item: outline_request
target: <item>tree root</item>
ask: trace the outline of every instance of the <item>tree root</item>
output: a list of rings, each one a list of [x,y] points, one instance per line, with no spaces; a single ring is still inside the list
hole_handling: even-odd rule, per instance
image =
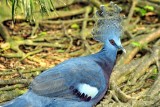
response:
[[[5,25],[0,24],[0,31],[3,31],[1,35],[4,35],[1,37],[6,37],[4,38],[6,42],[5,44],[6,44],[8,48],[6,49],[6,47],[2,47],[1,45],[2,50],[6,50],[10,49],[14,50],[17,53],[8,53],[0,54],[0,56],[2,56],[10,58],[15,57],[19,57],[23,59],[29,56],[33,55],[42,51],[43,51],[43,48],[36,50],[33,51],[26,54],[26,52],[25,54],[22,50],[21,51],[19,47],[22,45],[40,46],[44,47],[45,46],[49,47],[62,48],[67,48],[67,46],[62,44],[59,44],[59,43],[57,40],[54,44],[42,42],[45,40],[53,40],[54,38],[55,37],[51,37],[49,38],[45,36],[37,38],[29,39],[24,39],[20,37],[10,37],[10,36],[7,30],[6,31],[6,27],[3,26]],[[63,41],[61,39],[60,43],[61,42],[65,41],[65,38]]]
[[[84,44],[85,48],[85,49],[91,53],[92,53],[92,52],[88,43],[86,40],[86,36],[87,36],[85,32],[86,32],[87,22],[87,20],[85,20],[84,22],[83,20],[82,26],[82,30],[80,34]],[[84,18],[87,19],[90,12],[91,12],[91,8],[86,8],[86,10]]]
[[[122,61],[120,62],[124,62],[126,64],[130,62],[140,49],[139,47],[131,48],[129,47],[133,47],[132,46],[128,46],[130,49],[128,49],[126,54],[122,54],[125,55],[121,57],[126,60]],[[158,29],[158,30],[148,35],[147,38],[145,35],[145,38],[141,38],[141,40],[137,43],[140,43],[142,46],[145,45],[150,42],[157,39],[158,38],[160,38],[160,34],[159,36],[160,32],[160,29]]]
[[[26,93],[26,90],[22,90],[16,89],[15,90],[7,91],[3,91],[1,92],[0,90],[0,103],[5,101],[10,100],[24,93],[25,91]]]
[[[58,15],[53,14],[53,15],[48,16],[44,16],[44,19],[52,19],[63,18],[72,16],[81,14],[85,13],[86,9],[91,7],[88,7],[90,6],[83,8],[75,10],[71,10],[70,12],[62,11],[57,11]]]
[[[141,64],[142,65],[135,70],[137,72],[134,72],[134,76],[131,81],[131,83],[136,83],[137,80],[143,75],[144,75],[144,74],[147,70],[150,65],[156,62],[155,56],[157,59],[160,59],[159,54],[160,56],[160,48],[158,48],[154,50],[154,54],[153,52],[150,57],[148,59],[144,60],[145,61]]]
[[[160,91],[159,86],[160,77],[159,75],[152,86],[148,83],[147,85],[145,81],[153,75],[153,70],[157,69],[156,65],[155,67],[156,60],[154,59],[157,58],[157,60],[160,60],[159,56],[160,52],[160,48],[156,46],[153,46],[154,53],[151,53],[151,55],[146,54],[144,57],[139,59],[133,60],[128,64],[126,65],[117,66],[114,68],[114,72],[112,74],[110,82],[110,91],[113,92],[108,95],[110,95],[117,101],[113,102],[110,98],[109,101],[107,99],[101,102],[97,107],[101,107],[113,105],[134,106],[132,107],[147,106],[152,106],[155,104],[159,104],[160,99],[159,95],[158,95]],[[133,95],[131,94],[136,92],[137,92],[138,92],[137,94]],[[143,74],[147,71],[148,70],[147,74]],[[150,68],[150,65],[153,65],[154,63],[154,66],[151,66]],[[123,86],[124,82],[126,84]],[[155,96],[157,96],[155,101]],[[150,87],[151,86],[150,90],[148,87]],[[142,90],[139,92],[137,91]],[[106,98],[108,96],[107,94]],[[125,103],[126,101],[127,103],[127,104]],[[125,82],[128,81],[127,83]],[[145,63],[145,67],[144,65]]]
[[[17,85],[10,86],[6,86],[2,88],[0,88],[0,91],[4,91],[15,90],[17,88],[22,88],[27,87],[23,84],[15,84]]]
[[[152,3],[151,3],[148,1],[144,1],[144,2],[140,0],[138,0],[138,4],[137,5],[141,7],[143,7],[145,5],[153,6],[156,13],[159,14],[160,14],[160,11],[159,13],[160,9],[159,5]]]
[[[32,80],[26,79],[12,79],[8,80],[0,80],[0,85],[4,85],[17,84],[26,84],[26,85],[30,83]]]

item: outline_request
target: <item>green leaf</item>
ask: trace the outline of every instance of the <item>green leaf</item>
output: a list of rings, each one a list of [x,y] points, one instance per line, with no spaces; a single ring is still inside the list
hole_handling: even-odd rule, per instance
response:
[[[146,9],[148,9],[150,11],[154,11],[154,7],[152,6],[147,5],[143,8]]]
[[[59,49],[60,50],[56,50],[58,51],[56,52],[63,53],[66,51],[64,50]]]
[[[46,36],[47,34],[47,32],[41,32],[40,31],[39,36]]]
[[[136,6],[135,11],[140,13],[142,15],[140,16],[145,16],[147,12],[146,10],[142,8],[137,7]]]
[[[26,19],[31,22],[34,22],[35,21],[34,14],[35,13],[38,11],[40,11],[42,15],[42,16],[47,14],[48,16],[50,12],[55,10],[54,6],[54,2],[57,2],[53,0],[6,0],[6,4],[9,5],[10,1],[12,5],[12,19],[13,21],[15,17],[15,13],[16,14],[20,12],[18,9],[19,9],[19,7],[22,12],[20,13],[23,13],[25,17],[25,19]]]
[[[17,6],[18,1],[16,0],[12,0],[12,19],[14,22],[15,13]]]
[[[132,45],[136,47],[142,48],[142,45],[138,42],[131,42]]]
[[[71,28],[74,29],[79,29],[80,28],[78,24],[75,23],[71,25]]]
[[[40,7],[40,11],[43,17],[44,13],[45,14],[49,15],[51,8],[51,7],[54,8],[52,5],[54,3],[51,4],[50,0],[39,0]]]
[[[51,11],[55,10],[54,5],[52,0],[50,0],[50,5]]]
[[[156,67],[153,71],[154,74],[158,74],[158,71]]]

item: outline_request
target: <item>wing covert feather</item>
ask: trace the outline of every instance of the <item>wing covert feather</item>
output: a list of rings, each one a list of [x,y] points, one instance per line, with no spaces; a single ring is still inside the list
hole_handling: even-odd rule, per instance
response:
[[[58,65],[44,72],[35,78],[30,87],[33,92],[39,95],[50,97],[61,97],[65,98],[67,97],[74,98],[75,96],[72,91],[72,90],[68,89],[71,87],[69,86],[75,86],[79,84],[80,83],[85,83],[98,88],[98,89],[103,88],[103,90],[105,86],[103,85],[102,87],[102,84],[107,84],[102,82],[104,82],[104,76],[102,72],[103,72],[99,65],[92,61],[88,60],[84,59],[86,60],[69,60]],[[91,63],[88,63],[89,62]]]

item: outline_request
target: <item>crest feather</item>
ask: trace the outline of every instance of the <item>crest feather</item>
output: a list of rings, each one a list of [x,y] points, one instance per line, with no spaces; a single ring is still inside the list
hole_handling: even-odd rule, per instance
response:
[[[106,10],[105,6],[103,5],[100,6],[100,10],[97,10],[96,13],[96,22],[94,28],[92,30],[92,34],[95,40],[97,40],[103,42],[106,40],[107,36],[107,35],[111,35],[120,36],[122,32],[122,27],[121,23],[124,17],[120,16],[121,8],[117,5],[112,2],[110,2],[110,7],[111,5],[112,10]]]

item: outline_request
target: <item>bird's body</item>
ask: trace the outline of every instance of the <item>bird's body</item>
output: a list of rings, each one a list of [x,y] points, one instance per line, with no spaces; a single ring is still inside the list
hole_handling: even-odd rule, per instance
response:
[[[99,102],[107,91],[109,84],[109,79],[116,60],[116,57],[118,49],[122,49],[121,43],[119,38],[121,34],[121,29],[119,17],[117,19],[117,17],[110,20],[109,18],[100,20],[97,22],[97,26],[101,26],[100,27],[93,30],[92,34],[95,35],[101,35],[99,36],[95,36],[96,39],[104,43],[104,46],[101,51],[95,54],[90,55],[81,57],[73,58],[63,62],[55,67],[45,71],[35,78],[33,82],[32,82],[28,91],[28,92],[21,96],[4,105],[4,107],[91,107]],[[101,10],[103,14],[99,14],[99,17],[105,17],[100,15],[106,14],[108,15],[107,11],[104,10],[104,5],[103,7],[102,5]],[[117,13],[120,10],[116,10]],[[117,15],[118,13],[114,14]],[[103,29],[99,28],[102,27]]]
[[[109,78],[114,64],[115,59],[112,63],[110,58],[106,57],[108,56],[106,50],[102,49],[100,52],[87,56],[83,57],[73,58],[63,62],[55,67],[48,70],[44,72],[35,78],[35,80],[31,83],[29,91],[25,94],[21,96],[14,100],[19,100],[20,98],[22,102],[27,102],[26,105],[23,105],[23,107],[44,107],[48,107],[52,105],[52,107],[64,107],[63,103],[64,104],[68,104],[64,106],[67,107],[91,107],[103,97],[108,87]],[[77,94],[72,91],[75,89],[79,90],[84,87],[78,87],[79,85],[83,85],[87,87],[85,84],[89,84],[89,86],[91,86],[89,91],[92,91],[92,87],[97,88],[98,92],[96,96],[89,101],[84,101],[81,97],[76,95]],[[8,105],[12,106],[10,104],[13,102],[13,107],[15,107],[15,101],[13,101]],[[86,93],[84,93],[84,94],[89,96],[87,91]],[[86,92],[83,88],[82,91]],[[70,89],[73,87],[74,89]],[[28,104],[32,105],[28,106]],[[88,91],[88,89],[85,90]],[[84,104],[83,106],[81,105]]]

